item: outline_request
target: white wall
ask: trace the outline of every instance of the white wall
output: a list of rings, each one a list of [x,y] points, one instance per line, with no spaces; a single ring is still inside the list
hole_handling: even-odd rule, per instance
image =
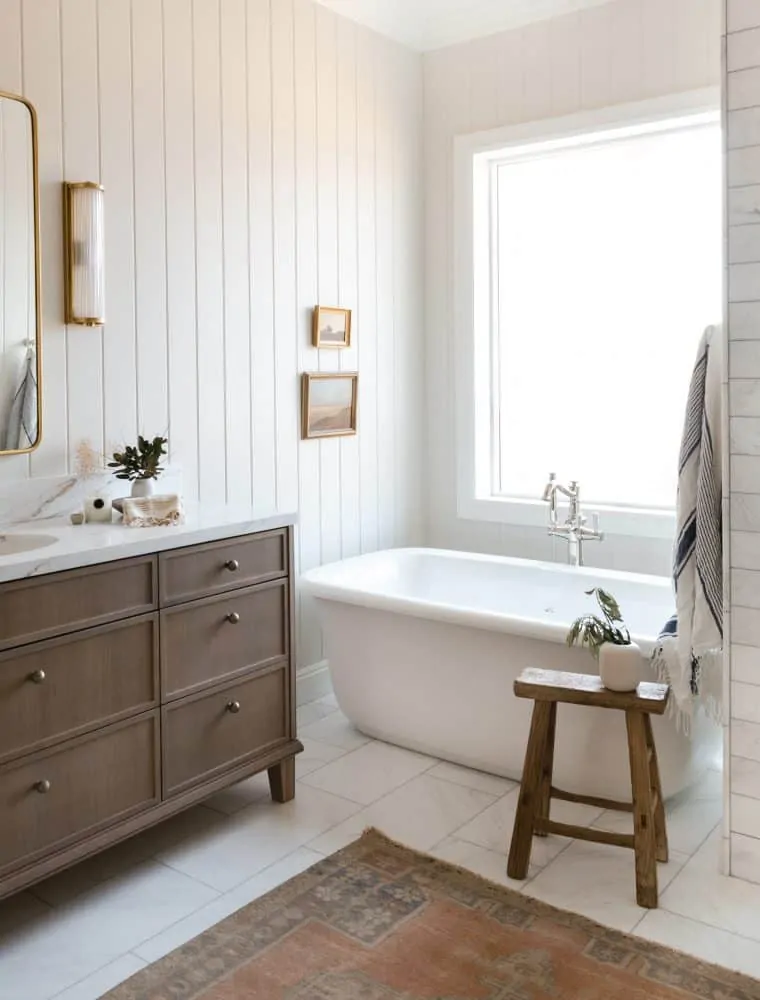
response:
[[[430,54],[425,57],[426,169],[426,301],[427,317],[429,542],[435,545],[504,553],[533,558],[565,559],[565,543],[550,540],[543,529],[514,528],[456,518],[452,349],[453,338],[452,169],[453,136],[720,84],[720,0],[620,0]],[[667,574],[671,563],[671,544],[668,540],[640,539],[618,536],[585,547],[588,564]]]
[[[301,568],[418,537],[422,403],[421,154],[422,74],[419,56],[304,0],[0,0],[0,90],[24,93],[39,110],[44,300],[44,442],[30,458],[0,458],[0,486],[18,478],[66,474],[82,438],[102,450],[143,433],[169,433],[172,461],[183,467],[186,495],[208,501],[250,501],[259,512],[300,510],[299,554]],[[100,180],[106,187],[107,324],[102,331],[63,326],[62,315],[61,181]],[[360,370],[360,435],[352,439],[299,443],[299,371],[338,368]],[[317,302],[354,307],[357,337],[351,351],[319,354],[310,347],[310,309]],[[306,606],[301,615],[301,664],[321,659],[319,633]]]
[[[760,883],[760,227],[757,223],[760,211],[760,4],[755,0],[728,0],[726,49],[727,83],[727,139],[728,273],[730,460],[730,611],[727,616],[731,639],[730,654],[730,861],[732,874]]]

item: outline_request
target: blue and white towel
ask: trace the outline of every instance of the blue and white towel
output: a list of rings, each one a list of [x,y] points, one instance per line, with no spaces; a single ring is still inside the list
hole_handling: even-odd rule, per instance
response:
[[[723,586],[721,394],[722,370],[722,335],[720,327],[709,327],[702,336],[691,382],[680,454],[677,506],[677,535],[674,556],[673,577],[676,595],[676,614],[663,628],[653,658],[660,675],[671,684],[676,706],[688,728],[697,699],[713,717],[719,719],[722,694]]]

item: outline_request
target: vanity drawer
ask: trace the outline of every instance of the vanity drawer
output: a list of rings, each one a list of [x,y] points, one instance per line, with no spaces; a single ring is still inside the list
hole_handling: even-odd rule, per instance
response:
[[[159,712],[155,711],[70,742],[63,748],[45,751],[0,768],[0,873],[31,862],[42,853],[61,849],[105,827],[158,803],[160,791],[158,740]]]
[[[162,553],[159,558],[160,597],[162,606],[179,603],[283,577],[288,573],[288,557],[287,534],[285,529]]]
[[[193,784],[210,779],[218,773],[242,763],[287,738],[287,670],[284,665],[235,683],[223,685],[212,692],[194,696],[163,707],[163,792],[165,798],[178,794]]]
[[[156,557],[147,557],[99,565],[5,584],[0,587],[0,650],[118,619],[151,611],[156,607]]]
[[[165,698],[178,697],[255,668],[261,668],[288,656],[288,587],[287,580],[243,590],[170,609],[161,612],[161,639],[162,691]]]
[[[73,634],[65,638],[44,641],[0,654],[0,761],[40,748],[61,739],[78,735],[88,729],[157,707],[159,698],[158,667],[158,614],[150,614]]]

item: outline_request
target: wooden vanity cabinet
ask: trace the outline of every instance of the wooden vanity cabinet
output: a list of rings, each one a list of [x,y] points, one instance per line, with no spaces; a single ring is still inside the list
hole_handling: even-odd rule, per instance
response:
[[[295,793],[294,756],[303,748],[296,738],[293,644],[293,528],[288,527],[0,585],[0,898],[18,890],[142,830],[252,774],[268,769],[272,798],[287,802]]]

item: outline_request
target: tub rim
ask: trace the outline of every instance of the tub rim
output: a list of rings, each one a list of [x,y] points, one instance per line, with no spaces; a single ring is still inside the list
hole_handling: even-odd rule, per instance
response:
[[[355,564],[378,562],[390,555],[435,555],[458,561],[468,561],[540,569],[556,574],[595,581],[601,576],[605,580],[638,583],[672,591],[672,583],[668,577],[631,573],[594,567],[578,567],[536,560],[426,547],[399,547],[368,553],[331,563],[308,571],[299,577],[303,592],[314,598],[468,627],[473,627],[561,644],[565,643],[570,622],[556,622],[499,612],[460,607],[445,602],[394,595],[340,582],[335,577]],[[656,644],[656,636],[631,633],[632,641],[639,645],[644,655],[650,655]]]

